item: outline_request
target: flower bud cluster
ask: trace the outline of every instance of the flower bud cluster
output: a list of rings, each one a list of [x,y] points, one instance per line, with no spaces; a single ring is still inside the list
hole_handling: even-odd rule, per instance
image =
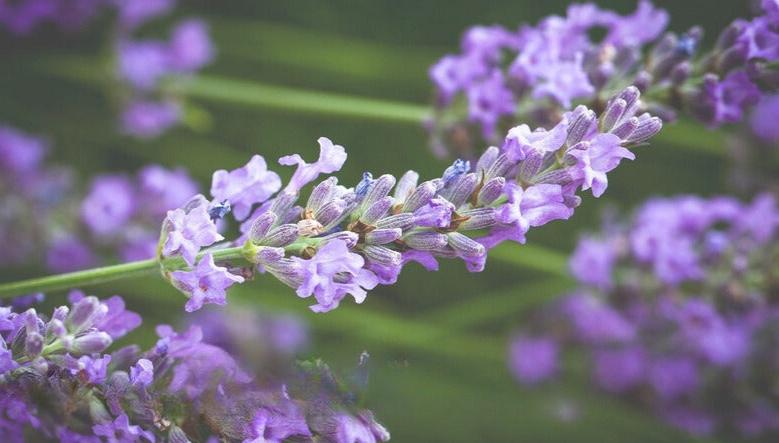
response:
[[[779,208],[774,197],[764,194],[745,204],[729,197],[702,198],[691,196],[649,200],[627,224],[609,224],[600,236],[582,238],[569,264],[580,288],[533,314],[511,346],[511,366],[522,384],[535,384],[560,375],[563,350],[583,349],[590,357],[592,376],[601,390],[630,399],[655,412],[666,421],[693,434],[711,434],[774,437],[779,436],[779,399],[774,388],[777,380],[779,306],[775,294],[779,279],[775,264],[779,255]]]
[[[66,442],[88,442],[117,441],[127,442],[252,441],[284,441],[348,443],[387,441],[390,435],[373,417],[370,411],[356,408],[353,393],[345,392],[345,385],[322,362],[306,363],[297,368],[293,362],[294,352],[288,341],[271,340],[259,333],[250,338],[253,344],[272,348],[255,368],[262,374],[261,384],[237,361],[250,362],[248,358],[228,352],[214,343],[220,341],[235,349],[235,343],[210,327],[206,334],[196,325],[179,334],[168,326],[157,326],[159,338],[155,346],[145,352],[133,345],[105,353],[111,342],[140,325],[138,314],[125,310],[122,298],[115,296],[103,302],[75,291],[70,297],[72,305],[56,308],[50,318],[39,315],[32,309],[19,313],[0,307],[0,431],[6,441],[37,441],[41,439],[55,439]],[[262,329],[254,317],[251,329],[243,329],[244,338],[253,331],[270,331],[284,324],[283,333],[289,332],[290,319]],[[235,319],[221,317],[218,324],[235,323]],[[274,372],[267,371],[270,366],[280,368]],[[276,321],[268,316],[262,321]],[[272,357],[278,361],[264,361]]]
[[[438,178],[421,182],[417,173],[411,170],[398,179],[388,174],[376,177],[367,172],[355,187],[344,187],[332,176],[313,187],[307,202],[299,202],[299,190],[322,174],[338,171],[346,160],[345,149],[321,137],[319,161],[309,164],[298,155],[283,157],[280,163],[298,165],[295,173],[283,190],[277,175],[269,170],[257,155],[245,167],[232,171],[216,171],[212,187],[213,203],[198,195],[184,208],[169,212],[162,229],[162,258],[182,256],[191,268],[170,273],[172,283],[196,301],[188,310],[198,309],[200,301],[224,304],[225,289],[252,272],[232,273],[228,268],[213,265],[220,237],[205,208],[218,202],[232,204],[243,234],[232,246],[242,246],[243,258],[295,289],[300,298],[313,296],[317,303],[311,308],[318,313],[334,309],[347,294],[360,303],[377,284],[394,284],[404,264],[414,260],[429,269],[437,268],[436,258],[461,258],[472,272],[483,270],[488,250],[509,239],[524,244],[527,230],[558,219],[568,219],[581,201],[576,191],[589,189],[599,197],[608,185],[607,175],[625,158],[635,158],[628,148],[645,142],[660,131],[663,123],[648,114],[637,115],[640,92],[631,86],[612,99],[601,116],[582,106],[566,114],[553,129],[532,131],[525,124],[511,129],[501,147],[491,147],[474,163],[458,159]],[[198,250],[212,245],[200,254],[200,262],[194,267]]]
[[[533,121],[540,126],[550,128],[578,101],[599,110],[613,92],[632,84],[648,97],[639,110],[647,110],[667,121],[674,120],[679,111],[686,110],[711,127],[741,121],[744,115],[762,96],[779,88],[779,74],[774,65],[779,57],[779,24],[774,12],[775,0],[763,0],[763,15],[749,21],[738,19],[722,33],[716,46],[705,54],[697,54],[703,31],[696,26],[682,35],[667,33],[660,38],[670,18],[666,12],[655,8],[649,0],[640,0],[635,12],[624,17],[590,3],[570,5],[565,17],[549,16],[535,26],[524,25],[514,32],[499,26],[475,26],[465,33],[459,54],[445,56],[429,70],[437,95],[435,116],[427,125],[432,137],[434,151],[442,153],[471,153],[485,139],[491,144],[503,130],[519,121]],[[607,35],[599,41],[591,37],[596,29],[605,29]]]

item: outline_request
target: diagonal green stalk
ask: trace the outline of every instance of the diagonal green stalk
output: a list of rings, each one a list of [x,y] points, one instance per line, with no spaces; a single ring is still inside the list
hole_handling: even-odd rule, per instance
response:
[[[390,121],[405,123],[420,124],[431,113],[427,107],[421,105],[317,91],[306,90],[219,77],[202,75],[175,85],[175,90],[190,97],[249,106],[255,106],[273,109],[366,119]]]
[[[0,299],[33,293],[64,290],[79,287],[85,287],[103,283],[133,278],[156,273],[160,274],[161,270],[169,271],[183,268],[186,264],[181,257],[173,257],[161,260],[151,259],[95,268],[79,271],[48,276],[8,283],[0,284]],[[203,252],[200,256],[206,253],[212,254],[215,260],[221,260],[238,259],[243,257],[243,247],[235,247]]]

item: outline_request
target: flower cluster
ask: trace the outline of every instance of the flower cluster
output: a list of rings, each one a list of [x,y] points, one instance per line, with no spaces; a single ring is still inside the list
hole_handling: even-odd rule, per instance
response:
[[[168,41],[150,39],[136,40],[132,34],[147,22],[169,12],[175,4],[175,0],[122,0],[117,3],[118,13],[118,38],[116,44],[117,75],[126,87],[126,98],[120,124],[125,133],[142,138],[154,138],[180,122],[184,116],[183,105],[178,99],[165,94],[161,87],[162,80],[193,74],[212,61],[215,51],[210,40],[207,25],[198,19],[185,19],[175,26]]]
[[[19,2],[5,1],[0,3],[0,28],[4,28],[16,35],[27,35],[44,24],[51,23],[66,31],[74,30],[81,27],[99,13],[102,8],[108,6],[108,0],[27,0]]]
[[[76,291],[70,294],[71,306],[57,307],[49,318],[32,309],[19,313],[0,307],[0,430],[5,441],[22,442],[31,437],[69,442],[241,441],[245,442],[318,441],[337,443],[372,443],[389,440],[389,434],[366,409],[354,411],[354,395],[344,391],[344,384],[321,362],[309,363],[295,369],[287,356],[285,377],[274,378],[264,371],[260,380],[249,374],[229,352],[210,343],[199,327],[193,326],[179,334],[168,326],[157,326],[159,339],[154,347],[142,353],[134,344],[106,353],[112,342],[138,326],[142,320],[138,314],[125,310],[123,300],[116,295],[104,302]]]
[[[315,297],[314,312],[334,310],[348,294],[359,303],[365,299],[367,291],[380,284],[393,284],[404,265],[413,260],[432,270],[437,268],[436,258],[461,258],[472,272],[483,270],[488,250],[508,239],[524,244],[527,230],[555,220],[569,218],[581,200],[576,191],[589,189],[599,197],[607,187],[607,173],[617,167],[622,159],[635,157],[627,147],[646,142],[662,128],[661,120],[648,114],[634,115],[640,103],[638,90],[631,86],[612,99],[601,117],[582,106],[568,112],[553,129],[532,131],[524,124],[510,130],[501,148],[489,147],[473,166],[467,161],[457,160],[438,178],[419,183],[419,175],[411,170],[398,180],[390,174],[375,178],[367,172],[359,183],[347,189],[333,176],[314,186],[306,203],[297,205],[301,189],[321,175],[338,171],[346,159],[345,149],[324,138],[319,138],[320,156],[317,162],[307,164],[298,154],[280,158],[280,164],[298,166],[289,183],[283,189],[278,175],[268,170],[263,158],[255,156],[246,166],[232,171],[216,171],[211,189],[212,203],[200,194],[180,209],[170,211],[162,227],[161,254],[164,259],[180,257],[187,266],[166,267],[172,260],[163,260],[163,269],[174,284],[190,298],[186,309],[195,311],[204,303],[225,304],[225,289],[251,275],[252,268],[235,271],[228,268],[239,265],[233,259],[242,257],[262,272],[268,272],[294,289],[300,297]],[[230,205],[244,235],[232,242],[222,243],[215,221]]]
[[[5,126],[0,126],[0,235],[3,246],[0,264],[11,265],[42,263],[52,272],[68,272],[92,266],[104,261],[103,257],[118,257],[124,261],[147,259],[155,257],[159,234],[158,227],[168,210],[180,206],[198,191],[198,186],[183,169],[169,170],[158,165],[147,165],[133,178],[120,174],[105,174],[94,177],[84,195],[80,193],[69,168],[52,166],[44,162],[49,144],[42,139]]]
[[[0,266],[16,265],[34,260],[38,252],[46,247],[48,236],[48,229],[43,222],[52,219],[54,214],[66,199],[71,186],[72,178],[69,170],[45,165],[44,160],[48,150],[48,143],[42,138],[28,134],[7,126],[0,125],[0,242],[3,246],[3,252],[0,256]]]
[[[649,0],[641,0],[635,12],[622,16],[589,3],[570,5],[565,17],[549,16],[536,26],[524,25],[514,32],[498,25],[472,27],[463,36],[460,54],[444,56],[429,71],[436,90],[436,115],[428,124],[433,138],[433,148],[438,152],[471,153],[483,138],[492,143],[502,129],[519,121],[533,121],[544,128],[554,125],[575,102],[583,102],[597,110],[613,92],[633,83],[649,97],[642,109],[658,114],[666,121],[673,120],[680,109],[687,110],[711,126],[740,121],[745,110],[756,103],[763,91],[775,91],[779,85],[776,70],[769,64],[779,59],[779,24],[773,11],[776,7],[774,0],[763,0],[764,14],[750,21],[738,20],[722,33],[715,48],[699,57],[696,53],[703,32],[697,27],[681,35],[669,33],[660,38],[668,22],[668,14],[652,5]],[[596,29],[605,30],[605,37],[599,40],[591,37]],[[656,41],[651,48],[644,49],[645,45]]]
[[[775,392],[779,343],[779,309],[775,295],[779,277],[775,264],[779,255],[779,209],[773,197],[764,193],[747,205],[727,196],[707,199],[691,196],[651,200],[639,209],[629,225],[609,224],[600,237],[584,237],[570,260],[571,272],[581,287],[532,316],[527,326],[511,345],[510,363],[518,379],[527,385],[542,382],[559,374],[561,347],[583,349],[590,355],[593,381],[603,390],[626,397],[653,410],[665,420],[694,434],[739,433],[746,436],[779,435],[779,397]]]

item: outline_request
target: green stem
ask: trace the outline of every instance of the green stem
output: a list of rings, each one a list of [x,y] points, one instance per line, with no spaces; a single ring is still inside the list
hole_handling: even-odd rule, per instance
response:
[[[405,123],[420,124],[430,113],[427,106],[406,103],[373,99],[347,95],[299,89],[212,76],[197,76],[184,84],[178,84],[174,87],[188,96],[202,99],[250,106],[327,115],[390,121]]]
[[[181,257],[173,257],[159,261],[155,259],[144,260],[43,277],[2,284],[0,284],[0,299],[33,293],[56,291],[88,286],[115,281],[134,278],[160,272],[160,268],[169,271],[183,268],[186,264]],[[199,256],[209,253],[213,255],[215,260],[225,260],[243,258],[243,247],[235,247],[203,252]]]

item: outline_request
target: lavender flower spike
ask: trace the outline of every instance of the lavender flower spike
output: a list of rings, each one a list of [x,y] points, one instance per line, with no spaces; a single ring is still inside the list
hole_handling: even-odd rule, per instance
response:
[[[315,185],[305,206],[297,206],[300,190],[321,174],[340,169],[346,157],[344,149],[325,138],[320,138],[320,160],[307,165],[298,154],[281,158],[280,163],[299,165],[289,184],[274,196],[267,195],[279,188],[276,175],[265,170],[261,157],[255,156],[247,167],[231,172],[217,171],[211,191],[216,201],[236,201],[244,207],[233,213],[245,234],[219,253],[205,258],[192,270],[177,270],[168,276],[191,297],[186,309],[195,310],[204,302],[224,303],[224,289],[240,281],[236,275],[253,275],[255,270],[269,273],[294,289],[301,298],[314,297],[317,303],[310,308],[319,313],[334,309],[349,294],[360,304],[377,284],[394,284],[404,265],[413,260],[436,269],[436,258],[461,258],[472,273],[483,270],[489,250],[507,239],[524,244],[529,229],[570,217],[582,200],[575,192],[592,188],[596,198],[606,190],[606,175],[619,165],[621,158],[635,158],[629,147],[643,142],[661,130],[659,121],[647,114],[635,118],[636,107],[620,104],[637,102],[640,92],[632,87],[620,93],[619,112],[610,111],[607,122],[600,122],[594,112],[582,107],[564,115],[562,121],[549,131],[521,126],[511,130],[502,149],[490,147],[478,161],[474,172],[469,161],[458,160],[439,177],[418,184],[418,173],[406,173],[399,182],[389,173],[374,179],[369,172],[353,188],[342,187],[334,176]],[[201,195],[185,208],[172,212],[163,227],[163,254],[184,254],[190,268],[199,249],[221,238],[203,210],[210,204]],[[233,276],[209,260],[217,257],[234,270],[236,258],[250,263]],[[486,235],[478,237],[478,229],[490,229]]]

